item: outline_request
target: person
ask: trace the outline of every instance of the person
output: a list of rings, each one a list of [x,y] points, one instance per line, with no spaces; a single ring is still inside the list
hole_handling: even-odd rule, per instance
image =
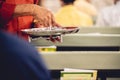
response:
[[[16,12],[12,17],[15,17],[13,18],[12,18],[6,26],[4,26],[4,30],[5,30],[11,33],[16,34],[21,37],[27,40],[28,39],[28,35],[25,34],[20,31],[23,29],[28,29],[34,26],[31,26],[33,21],[33,19],[34,19],[38,20],[40,25],[47,27],[51,25],[54,26],[56,24],[54,20],[52,12],[51,12],[45,8],[41,7],[35,4],[39,3],[38,2],[38,0],[0,0],[0,4],[1,2],[0,7],[1,7],[0,10],[1,16],[5,15],[4,16],[1,20],[5,19],[3,18],[8,18],[8,15],[12,15],[10,14],[13,13],[15,7],[15,12]],[[9,13],[7,16],[5,12],[4,14],[4,10],[8,11]],[[10,4],[15,5],[11,7]],[[1,23],[6,23],[2,21]]]
[[[108,6],[114,5],[113,4],[113,0],[90,0],[91,4],[93,4],[97,10],[99,14],[99,10],[100,11],[104,8]]]
[[[14,34],[8,32],[3,29],[7,24],[8,26],[9,20],[10,22],[12,18],[21,14],[22,17],[23,15],[24,17],[23,12],[27,12],[30,10],[24,11],[24,7],[23,10],[23,11],[16,9],[22,6],[18,5],[20,6],[17,6],[13,4],[9,4],[3,1],[0,1],[1,8],[0,9],[0,61],[1,65],[0,72],[0,80],[51,80],[51,77],[49,72],[42,58],[42,57],[32,45],[27,41],[23,39],[22,39]],[[25,5],[28,6],[30,5]]]
[[[94,8],[96,7],[92,5],[90,0],[76,0],[74,3],[74,4],[79,10],[84,12],[92,17],[96,17],[98,13],[96,8]]]
[[[51,76],[50,73],[47,68],[44,61],[43,61],[42,57],[36,50],[33,46],[28,43],[29,42],[25,40],[20,38],[20,37],[14,35],[2,30],[0,30],[0,62],[1,66],[0,71],[0,80],[51,80]]]
[[[96,24],[96,26],[103,26],[110,27],[108,26],[120,27],[120,16],[119,18],[120,14],[119,8],[120,6],[120,0],[114,0],[114,3],[115,5],[108,7],[104,8],[100,13],[98,16]]]
[[[88,15],[78,10],[73,4],[75,0],[60,0],[62,8],[61,6],[61,9],[57,10],[59,11],[55,13],[55,19],[57,23],[62,25],[63,27],[72,26],[76,26],[80,27],[83,26],[81,27],[92,26],[93,25],[93,21],[91,17]]]

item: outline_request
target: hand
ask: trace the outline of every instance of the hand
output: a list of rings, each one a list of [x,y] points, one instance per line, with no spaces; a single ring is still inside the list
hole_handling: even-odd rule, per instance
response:
[[[62,42],[62,35],[52,35],[50,36],[30,36],[32,40],[36,40],[42,38],[46,39],[47,40],[55,43],[56,42]]]
[[[55,43],[56,42],[62,42],[62,36],[60,35],[51,36],[53,35],[50,36],[45,39]]]
[[[62,26],[58,24],[54,21],[54,23],[49,24],[51,25],[46,25],[46,26],[39,21],[38,20],[34,20],[34,22],[33,23],[35,28],[44,27],[62,27]]]
[[[36,6],[35,9],[35,11],[34,11],[36,15],[34,16],[35,20],[35,24],[38,25],[35,27],[42,27],[40,26],[46,27],[48,27],[53,26],[51,27],[58,26],[59,28],[60,24],[59,26],[55,21],[54,16],[52,13],[52,12],[45,8],[38,6],[40,7]]]
[[[13,17],[26,16],[30,16],[30,15],[34,17],[35,20],[37,20],[37,24],[45,27],[54,26],[59,26],[57,27],[61,26],[56,23],[53,15],[52,12],[47,9],[43,7],[37,6],[39,5],[31,4],[19,4],[21,5],[16,5],[16,7],[14,11]],[[38,25],[37,27],[39,27]]]

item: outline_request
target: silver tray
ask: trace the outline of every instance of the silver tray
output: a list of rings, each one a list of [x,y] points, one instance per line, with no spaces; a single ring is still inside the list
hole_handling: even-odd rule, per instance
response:
[[[26,29],[20,30],[23,32],[29,35],[34,36],[43,36],[56,35],[69,34],[73,33],[77,33],[79,30],[79,28],[77,27],[51,27],[53,28],[47,27],[44,27],[40,28],[36,28]]]

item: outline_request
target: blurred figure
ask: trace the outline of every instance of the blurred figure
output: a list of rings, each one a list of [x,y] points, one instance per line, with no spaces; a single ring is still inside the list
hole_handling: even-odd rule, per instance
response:
[[[1,63],[0,70],[0,80],[51,80],[50,74],[43,60],[41,55],[37,52],[35,48],[26,41],[23,40],[14,35],[12,35],[9,33],[5,32],[1,30],[0,31],[0,65]]]
[[[93,17],[96,17],[97,15],[97,9],[92,5],[90,0],[76,0],[74,4],[79,10],[84,12]]]
[[[113,0],[90,0],[91,4],[93,4],[99,13],[99,10],[100,12],[102,8],[103,9],[105,7],[113,5]]]
[[[91,17],[88,15],[78,10],[73,4],[75,0],[60,0],[62,8],[61,6],[61,8],[55,15],[55,19],[57,23],[65,27],[70,26],[77,26],[82,27],[80,26],[85,27],[92,26],[93,25],[93,21]]]
[[[109,7],[104,8],[100,13],[98,16],[96,26],[104,26],[108,27],[109,26],[120,27],[120,0],[112,0],[114,1],[114,5]]]

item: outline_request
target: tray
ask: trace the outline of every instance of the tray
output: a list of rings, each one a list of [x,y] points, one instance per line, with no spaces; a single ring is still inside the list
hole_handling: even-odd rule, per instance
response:
[[[76,33],[80,30],[79,29],[78,27],[51,27],[53,28],[47,27],[44,27],[40,28],[36,28],[26,29],[20,30],[23,32],[31,36],[44,36],[57,35],[67,34]]]

